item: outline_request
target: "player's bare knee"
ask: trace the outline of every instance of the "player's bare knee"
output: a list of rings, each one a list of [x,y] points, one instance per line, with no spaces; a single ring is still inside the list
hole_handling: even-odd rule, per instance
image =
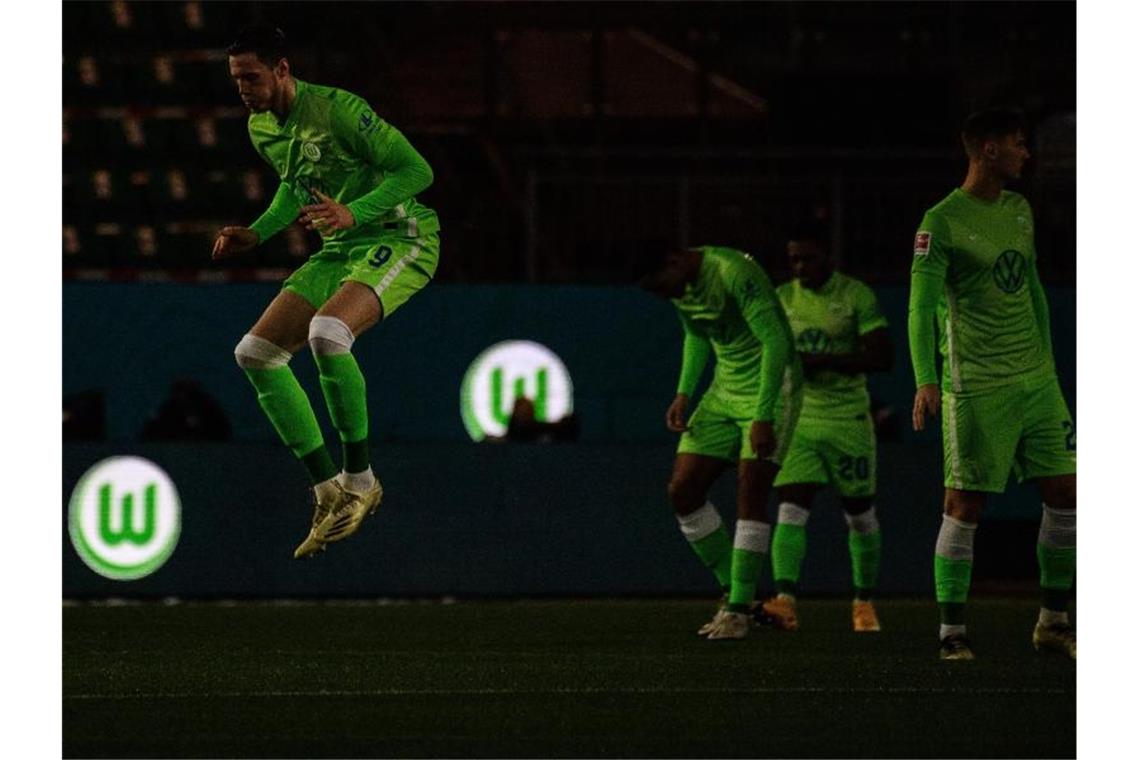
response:
[[[1046,505],[1055,510],[1076,511],[1076,475],[1048,479],[1041,482],[1042,499]]]
[[[782,486],[776,490],[778,503],[791,503],[805,510],[809,510],[813,501],[817,489],[813,487],[800,485]]]
[[[945,514],[955,519],[969,523],[977,523],[980,519],[985,498],[983,494],[977,494],[970,492],[955,491],[951,489],[946,492],[944,504],[944,510]]]
[[[270,341],[252,334],[245,334],[235,347],[234,352],[236,363],[243,369],[272,369],[286,366],[292,357],[292,353]]]
[[[338,318],[324,315],[316,315],[310,322],[308,339],[312,352],[317,355],[326,355],[343,354],[351,352],[355,337],[350,327],[344,322]]]
[[[704,504],[704,494],[699,493],[695,483],[685,478],[673,477],[667,485],[668,498],[676,513],[680,515],[690,514]]]
[[[874,500],[871,498],[843,498],[841,501],[844,512],[850,516],[854,516],[862,514],[871,509],[874,505]]]

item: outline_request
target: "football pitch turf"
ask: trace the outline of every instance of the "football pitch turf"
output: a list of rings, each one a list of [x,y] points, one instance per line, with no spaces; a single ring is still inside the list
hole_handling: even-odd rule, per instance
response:
[[[885,631],[875,635],[850,631],[850,601],[837,599],[801,601],[801,631],[792,634],[759,627],[744,641],[705,641],[694,632],[714,611],[711,602],[690,600],[563,600],[438,603],[203,603],[122,605],[66,604],[63,611],[63,752],[65,757],[213,756],[238,757],[1074,757],[1076,752],[1076,670],[1072,660],[1034,652],[1029,639],[1037,610],[1033,598],[972,598],[968,621],[978,660],[942,663],[936,656],[937,612],[932,600],[882,600],[878,605]]]

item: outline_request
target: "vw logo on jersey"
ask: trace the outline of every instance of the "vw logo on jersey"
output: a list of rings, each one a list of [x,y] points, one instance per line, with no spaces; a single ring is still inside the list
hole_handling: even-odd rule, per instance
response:
[[[302,144],[301,152],[305,158],[313,162],[318,162],[320,159],[322,154],[320,148],[315,143],[307,142]]]
[[[1009,295],[1015,293],[1024,285],[1026,273],[1026,260],[1020,252],[1012,249],[1007,249],[1000,254],[993,266],[993,275],[994,281],[998,288]]]
[[[819,354],[829,353],[832,345],[831,338],[827,333],[820,329],[816,328],[809,328],[800,333],[796,339],[796,347],[797,351],[802,353]]]

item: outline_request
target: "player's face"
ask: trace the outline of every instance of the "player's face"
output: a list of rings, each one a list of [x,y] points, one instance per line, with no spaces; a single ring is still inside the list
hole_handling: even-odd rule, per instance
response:
[[[1004,179],[1017,179],[1021,177],[1024,165],[1030,156],[1027,145],[1026,137],[1023,132],[1018,131],[987,143],[986,149],[991,152],[991,161],[998,174]]]
[[[271,67],[263,62],[253,53],[244,53],[229,57],[229,69],[243,103],[250,111],[256,113],[268,111],[277,104],[287,69],[284,60],[279,61],[276,67]]]
[[[647,281],[646,289],[662,298],[681,298],[684,294],[686,284],[690,277],[691,262],[688,251],[677,251],[670,254],[666,257],[664,267]]]
[[[800,281],[805,287],[816,288],[824,284],[829,273],[826,250],[819,242],[813,240],[797,241],[789,241],[787,248],[789,264],[793,277]]]

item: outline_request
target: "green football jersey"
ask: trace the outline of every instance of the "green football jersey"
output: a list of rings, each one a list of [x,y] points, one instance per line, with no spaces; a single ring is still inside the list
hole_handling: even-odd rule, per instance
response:
[[[938,296],[939,347],[943,360],[942,388],[958,393],[978,391],[1006,385],[1034,375],[1054,372],[1049,334],[1047,303],[1037,273],[1032,211],[1024,196],[1005,190],[996,202],[986,202],[958,188],[926,212],[916,236],[911,274],[910,344],[917,384],[936,383],[932,344],[925,319],[931,299]]]
[[[385,167],[392,164],[396,153],[411,150],[403,136],[393,127],[377,116],[362,98],[338,88],[316,85],[296,80],[296,95],[287,118],[282,124],[271,110],[249,116],[248,129],[254,147],[279,175],[282,182],[273,204],[277,219],[292,221],[301,206],[319,202],[312,191],[319,190],[353,211],[357,225],[323,236],[326,242],[377,239],[384,230],[393,230],[412,238],[439,231],[436,213],[411,197],[400,197],[388,207],[379,210],[363,198],[379,186],[386,177]],[[264,222],[269,235],[279,230],[279,221]]]
[[[787,320],[768,276],[750,255],[730,248],[706,246],[700,248],[703,259],[696,282],[687,286],[683,297],[673,300],[686,334],[686,353],[679,392],[690,393],[703,366],[703,357],[696,360],[701,366],[694,367],[688,346],[692,340],[709,344],[715,354],[714,376],[708,391],[737,410],[742,418],[770,420],[787,371],[797,383],[802,376]],[[769,362],[764,361],[766,351],[771,354]]]
[[[874,330],[886,327],[887,322],[870,287],[860,281],[835,271],[821,288],[814,290],[804,287],[797,279],[781,285],[777,290],[795,338],[796,350],[801,353],[822,354],[845,354],[857,352],[860,346],[860,337]],[[831,371],[819,371],[805,378],[801,418],[850,419],[869,413],[870,403],[865,374],[854,375]]]

